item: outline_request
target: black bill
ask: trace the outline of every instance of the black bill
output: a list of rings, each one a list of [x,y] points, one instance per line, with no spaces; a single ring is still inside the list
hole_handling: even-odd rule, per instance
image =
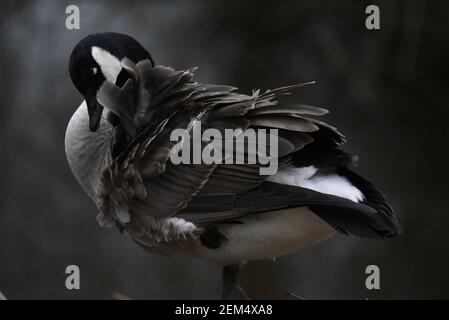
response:
[[[89,117],[89,126],[90,130],[94,132],[98,129],[102,115],[103,109],[104,109],[102,105],[97,101],[96,96],[92,96],[94,97],[85,98],[87,105]]]

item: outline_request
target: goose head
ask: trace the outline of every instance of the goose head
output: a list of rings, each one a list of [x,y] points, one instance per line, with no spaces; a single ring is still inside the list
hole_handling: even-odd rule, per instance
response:
[[[154,67],[154,63],[151,56],[143,46],[133,38],[123,34],[109,32],[107,33],[99,33],[90,35],[80,41],[75,47],[72,52],[69,63],[69,70],[72,81],[77,89],[83,96],[87,105],[89,117],[89,127],[91,131],[96,131],[99,125],[104,107],[97,100],[97,92],[104,82],[108,81],[120,87],[129,79],[129,74],[122,66],[122,61],[126,58],[136,63],[145,60],[150,60]]]

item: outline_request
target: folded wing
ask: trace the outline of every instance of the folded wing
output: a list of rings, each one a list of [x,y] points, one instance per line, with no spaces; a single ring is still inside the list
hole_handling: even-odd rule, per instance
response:
[[[204,126],[203,130],[212,128],[222,132],[226,129],[240,130],[243,135],[249,128],[277,129],[278,135],[278,148],[277,161],[281,168],[307,158],[316,140],[320,149],[338,150],[345,139],[336,129],[308,116],[321,116],[327,113],[326,109],[303,105],[278,105],[278,98],[310,83],[288,86],[262,92],[255,90],[252,95],[237,94],[234,87],[199,84],[193,80],[193,70],[179,71],[159,66],[152,68],[150,63],[143,62],[136,65],[129,61],[124,61],[124,68],[130,73],[130,78],[121,89],[110,83],[105,83],[98,93],[98,101],[119,116],[122,121],[115,127],[107,159],[108,163],[102,175],[98,196],[99,222],[105,225],[113,223],[130,232],[143,234],[160,219],[171,217],[179,217],[196,224],[205,230],[219,223],[234,221],[246,215],[294,207],[306,206],[311,208],[323,219],[343,233],[369,237],[387,237],[395,234],[396,219],[391,211],[380,212],[378,207],[365,203],[356,203],[346,199],[298,187],[282,185],[265,181],[267,177],[260,174],[261,163],[245,164],[224,164],[226,157],[237,157],[237,150],[230,155],[223,152],[223,164],[183,164],[175,165],[169,160],[170,152],[177,142],[169,140],[172,130],[180,128],[191,131],[195,121],[201,121]],[[245,156],[249,156],[250,151],[245,149]]]

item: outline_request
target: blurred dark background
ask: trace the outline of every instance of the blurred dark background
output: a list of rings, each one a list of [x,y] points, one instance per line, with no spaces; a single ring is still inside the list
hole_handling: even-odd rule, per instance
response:
[[[398,213],[405,231],[401,238],[384,241],[365,240],[338,235],[326,242],[273,262],[252,262],[243,271],[239,281],[252,298],[282,298],[287,290],[310,299],[449,298],[449,274],[448,149],[449,2],[445,1],[253,1],[73,1],[40,0],[36,1],[3,1],[0,16],[1,164],[0,207],[0,290],[10,299],[51,299],[112,298],[114,291],[134,299],[193,298],[216,298],[220,287],[221,266],[218,262],[160,257],[148,254],[115,230],[103,229],[97,225],[95,207],[77,184],[66,162],[63,144],[66,124],[82,99],[71,83],[66,67],[73,45],[87,34],[103,31],[116,31],[134,36],[151,52],[157,63],[179,68],[198,66],[197,79],[203,82],[237,85],[246,94],[253,88],[268,88],[316,79],[317,84],[300,91],[293,99],[306,104],[329,106],[332,112],[326,119],[337,126],[349,137],[348,150],[359,154],[360,162],[357,171],[370,179],[382,189]],[[65,28],[65,7],[75,3],[81,8],[81,30],[71,32]],[[81,268],[81,291],[65,290],[65,266],[75,264]],[[370,31],[365,28],[365,9],[368,4],[380,5],[382,29]],[[365,267],[370,264],[379,265],[381,272],[381,290],[368,291],[365,287]]]

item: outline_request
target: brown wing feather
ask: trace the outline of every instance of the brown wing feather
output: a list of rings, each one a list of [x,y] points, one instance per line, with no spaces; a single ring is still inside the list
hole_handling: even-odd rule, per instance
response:
[[[241,129],[256,128],[279,129],[279,167],[290,163],[291,155],[314,141],[308,133],[318,130],[320,125],[302,115],[324,115],[327,109],[300,105],[278,106],[276,98],[310,83],[278,88],[261,93],[259,89],[248,95],[236,93],[234,87],[199,84],[193,81],[193,70],[180,71],[158,66],[153,68],[146,62],[137,65],[125,60],[124,66],[131,78],[122,89],[108,82],[100,90],[97,97],[107,109],[115,110],[122,119],[122,123],[115,128],[106,167],[102,173],[98,203],[101,213],[99,217],[104,224],[115,222],[120,228],[126,228],[142,241],[147,229],[161,218],[175,216],[211,224],[232,219],[242,214],[231,210],[195,213],[191,211],[204,197],[219,196],[215,199],[222,209],[231,204],[241,195],[260,186],[267,177],[259,175],[260,163],[250,164],[174,165],[169,160],[170,151],[176,142],[170,142],[170,134],[174,128],[191,129],[194,119],[200,119],[207,128],[215,128],[222,132],[226,129]],[[129,119],[125,125],[123,118]]]

